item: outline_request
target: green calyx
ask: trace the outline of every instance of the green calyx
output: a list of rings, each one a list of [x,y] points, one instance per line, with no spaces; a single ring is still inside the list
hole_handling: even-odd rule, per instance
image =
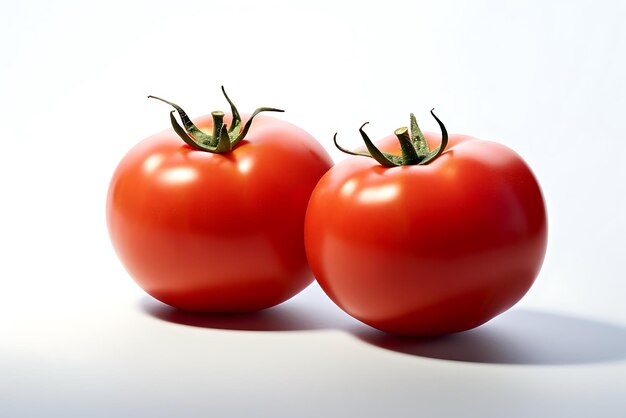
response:
[[[221,111],[215,111],[211,113],[213,120],[213,130],[211,134],[205,133],[195,126],[182,108],[174,103],[152,95],[147,98],[153,98],[169,104],[175,109],[170,112],[170,121],[175,132],[190,146],[195,149],[208,152],[221,154],[229,152],[242,141],[248,132],[255,116],[262,112],[268,111],[277,112],[284,112],[283,110],[269,107],[262,107],[255,110],[245,124],[242,127],[242,121],[239,113],[237,109],[226,93],[223,85],[221,88],[224,95],[230,106],[232,115],[232,122],[229,128],[223,121],[225,114]],[[174,115],[177,111],[183,126],[179,124]]]
[[[365,152],[356,152],[348,150],[340,146],[337,142],[337,134],[335,134],[333,139],[336,147],[341,151],[347,154],[373,158],[383,166],[387,167],[391,167],[413,165],[425,165],[431,162],[440,156],[444,151],[448,142],[448,133],[443,123],[437,118],[432,109],[430,112],[437,122],[441,130],[442,134],[441,144],[435,149],[431,151],[427,142],[417,123],[414,114],[410,113],[410,135],[409,128],[405,127],[398,128],[394,132],[401,146],[401,154],[400,156],[380,151],[373,143],[363,130],[363,127],[370,122],[366,122],[358,129],[368,150]]]

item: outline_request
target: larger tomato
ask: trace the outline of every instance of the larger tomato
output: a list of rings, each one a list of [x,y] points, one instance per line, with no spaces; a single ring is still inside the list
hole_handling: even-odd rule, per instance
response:
[[[233,115],[217,112],[197,119],[194,126],[180,107],[170,103],[177,109],[185,127],[181,127],[171,113],[174,130],[169,129],[143,140],[122,159],[111,180],[107,203],[107,218],[111,241],[120,259],[132,277],[147,293],[167,304],[185,310],[207,312],[239,312],[260,310],[284,301],[300,291],[313,280],[306,258],[303,241],[303,224],[308,199],[316,183],[332,164],[329,156],[315,139],[303,130],[284,121],[261,115],[246,125],[233,105]]]
[[[310,199],[305,225],[305,243],[311,267],[322,288],[338,306],[354,317],[380,330],[402,335],[425,336],[463,331],[480,325],[512,306],[527,292],[538,274],[545,254],[547,237],[546,213],[541,190],[532,172],[519,155],[503,145],[460,135],[448,136],[442,123],[442,135],[430,133],[422,134],[412,116],[412,139],[405,128],[382,140],[377,149],[361,129],[369,150],[380,162],[359,156],[349,157],[336,165],[320,180]],[[430,152],[426,146],[441,144],[440,148]],[[396,156],[402,147],[404,156]]]

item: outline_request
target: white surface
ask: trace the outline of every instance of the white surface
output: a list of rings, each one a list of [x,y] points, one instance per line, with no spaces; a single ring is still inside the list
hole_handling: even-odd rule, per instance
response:
[[[623,126],[626,92],[625,7],[622,2],[391,2],[235,2],[43,2],[25,1],[0,4],[0,190],[2,194],[0,209],[0,417],[220,416],[465,417],[624,417],[626,404],[625,220],[626,141]],[[218,88],[223,83],[242,111],[263,105],[283,107],[288,112],[281,116],[307,129],[331,150],[332,133],[338,131],[345,146],[358,145],[357,127],[368,119],[370,136],[379,137],[408,122],[408,112],[415,112],[425,129],[437,128],[426,112],[434,106],[450,130],[499,141],[518,151],[531,164],[543,187],[549,209],[550,237],[546,262],[536,285],[515,308],[475,331],[430,341],[398,340],[373,331],[342,314],[315,285],[278,308],[257,315],[231,318],[199,317],[173,312],[144,295],[121,268],[107,239],[103,205],[110,176],[121,156],[137,141],[167,126],[167,108],[144,97],[153,93],[182,104],[192,116],[225,107]]]

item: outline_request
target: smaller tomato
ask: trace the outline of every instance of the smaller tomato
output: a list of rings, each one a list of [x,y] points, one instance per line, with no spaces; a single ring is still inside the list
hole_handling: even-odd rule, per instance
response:
[[[434,113],[443,134],[422,133],[411,114],[411,129],[401,128],[375,146],[360,127],[368,151],[354,152],[338,148],[357,157],[349,157],[329,170],[318,183],[309,202],[305,224],[305,244],[312,271],[322,288],[335,303],[350,315],[380,330],[402,335],[425,336],[463,331],[480,325],[514,305],[528,290],[539,273],[546,250],[547,234],[546,210],[540,188],[531,170],[515,152],[502,145],[461,135],[449,135]],[[439,147],[430,152],[430,145],[440,143]]]

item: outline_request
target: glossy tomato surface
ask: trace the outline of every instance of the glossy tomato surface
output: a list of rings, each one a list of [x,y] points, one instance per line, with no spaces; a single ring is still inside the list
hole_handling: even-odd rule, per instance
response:
[[[467,330],[482,324],[512,306],[528,291],[538,274],[545,255],[547,238],[546,212],[541,190],[531,170],[517,154],[501,144],[452,134],[445,152],[429,164],[384,168],[371,158],[352,156],[337,164],[320,180],[310,199],[305,225],[306,248],[312,270],[322,288],[336,304],[352,316],[371,326],[391,333],[414,336],[430,336]],[[386,138],[378,144],[384,151],[400,154],[396,136]],[[427,141],[434,147],[440,143],[440,135],[425,133]]]
[[[261,115],[256,117],[245,139],[231,151],[222,155],[193,149],[169,129],[146,139],[134,147],[121,161],[112,178],[107,201],[107,219],[110,236],[117,254],[132,277],[145,291],[160,301],[180,309],[203,312],[240,312],[260,310],[277,304],[295,295],[313,280],[306,258],[303,241],[303,226],[306,207],[311,193],[317,182],[332,164],[331,159],[318,142],[302,129],[281,120]],[[211,115],[195,120],[196,126],[211,133],[212,121]]]

